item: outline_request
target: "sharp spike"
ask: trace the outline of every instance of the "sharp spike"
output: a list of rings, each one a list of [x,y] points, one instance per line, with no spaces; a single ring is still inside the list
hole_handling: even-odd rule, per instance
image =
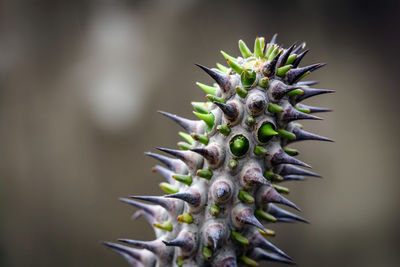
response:
[[[268,207],[267,212],[277,218],[278,222],[292,222],[296,221],[303,222],[308,224],[311,223],[307,220],[297,215],[280,208],[273,204],[269,204]]]
[[[305,48],[306,44],[304,41],[303,43],[302,43],[294,48],[292,52],[292,54],[297,54],[301,51],[300,50]]]
[[[293,65],[294,68],[297,68],[299,64],[303,58],[308,52],[309,50],[307,49],[297,56],[292,65]]]
[[[282,167],[280,171],[280,175],[284,176],[291,175],[303,175],[315,177],[322,177],[318,174],[301,168],[293,165],[287,164],[282,164]]]
[[[284,252],[273,244],[264,238],[259,232],[260,231],[254,231],[252,235],[249,238],[250,244],[251,244],[256,247],[269,250],[288,259],[292,260],[290,256],[289,256]]]
[[[257,248],[254,248],[250,254],[250,256],[254,259],[260,261],[272,261],[289,264],[296,264],[294,261],[280,255],[273,253],[267,252],[261,249]]]
[[[218,102],[214,102],[222,111],[227,119],[230,121],[234,121],[238,118],[239,114],[239,111],[236,105],[231,104],[233,103],[228,103],[226,104]]]
[[[282,82],[278,80],[275,80],[271,82],[268,90],[268,93],[271,97],[273,101],[277,102],[287,94],[294,90],[295,90],[301,87],[295,86],[289,86]]]
[[[270,77],[274,75],[276,70],[276,66],[279,58],[281,54],[281,52],[278,52],[275,57],[274,57],[269,61],[264,64],[262,68],[262,72],[265,76]]]
[[[300,111],[299,111],[292,106],[290,105],[289,104],[285,110],[278,115],[280,115],[280,119],[284,122],[290,122],[296,120],[303,120],[307,119],[314,120],[322,120],[322,118],[312,115],[304,113]]]
[[[142,266],[142,262],[143,264],[144,262],[147,267],[147,264],[151,265],[155,264],[155,259],[153,255],[149,252],[145,250],[141,250],[130,247],[115,243],[109,242],[103,242],[104,245],[108,247],[112,250],[121,255],[132,265],[130,266]]]
[[[294,127],[292,130],[293,134],[295,134],[296,138],[291,142],[300,141],[308,140],[325,141],[332,142],[334,141],[330,139],[307,131],[301,129],[297,127]]]
[[[283,52],[279,59],[277,63],[277,67],[279,68],[285,65],[287,60],[293,49],[295,45],[295,43],[293,44],[287,49]]]
[[[146,201],[156,204],[162,207],[168,211],[171,212],[175,211],[176,209],[174,201],[158,196],[130,196],[130,198],[135,199]],[[129,200],[132,201],[134,200]]]
[[[174,198],[182,200],[188,203],[193,206],[197,206],[199,205],[201,201],[201,197],[200,194],[194,194],[190,192],[179,192],[179,193],[168,195],[164,197],[170,198]]]
[[[196,154],[190,151],[184,151],[158,147],[157,149],[164,152],[176,157],[186,163],[186,164],[189,168],[193,170],[197,170],[200,166],[202,163],[202,162]]]
[[[132,245],[149,250],[150,251],[157,255],[161,253],[160,252],[162,249],[161,245],[162,243],[157,240],[151,241],[143,241],[128,239],[118,239],[118,241],[126,243]]]
[[[307,179],[303,176],[297,175],[285,175],[287,176],[283,176],[284,181],[303,181]]]
[[[311,166],[295,158],[288,155],[281,149],[280,149],[275,153],[271,155],[270,161],[272,165],[287,164],[292,164],[301,166],[309,168],[311,168]]]
[[[300,89],[302,89],[304,93],[301,95],[296,97],[295,99],[297,103],[302,101],[310,97],[316,96],[317,95],[329,93],[333,93],[336,91],[332,90],[324,89],[319,89],[303,87]]]
[[[209,165],[214,167],[217,166],[223,161],[224,157],[223,151],[216,144],[212,143],[205,147],[201,148],[194,148],[190,150],[202,156],[206,159],[209,164]]]
[[[241,228],[246,224],[254,226],[262,230],[262,231],[266,231],[264,227],[257,219],[254,215],[253,211],[250,207],[246,206],[243,204],[238,204],[231,210],[232,214],[231,214],[235,227],[240,229]]]
[[[228,92],[231,88],[230,78],[229,75],[221,74],[214,71],[206,67],[199,64],[194,64],[200,68],[213,78],[217,83],[220,87],[223,92]]]
[[[327,112],[331,112],[332,110],[332,109],[320,107],[315,107],[302,104],[297,104],[296,107],[303,109],[309,110],[308,111],[308,113],[314,113]]]
[[[204,239],[207,243],[207,245],[212,247],[215,252],[221,240],[225,240],[224,239],[226,235],[226,226],[225,226],[221,223],[212,223],[208,225],[207,225],[203,232]]]
[[[159,165],[157,165],[153,167],[152,171],[158,173],[160,173],[168,182],[169,183],[174,184],[175,182],[175,181],[172,176],[174,175],[174,172],[170,170]]]
[[[184,247],[186,244],[185,240],[181,239],[173,239],[175,240],[167,241],[163,241],[163,243],[167,246],[171,246]]]
[[[297,68],[289,70],[286,74],[286,79],[289,84],[293,84],[294,83],[298,80],[304,77],[310,73],[326,65],[325,63],[319,63],[300,68]]]
[[[212,262],[211,266],[226,267],[238,267],[237,262],[236,256],[232,253],[233,254],[227,253],[218,253],[221,255],[217,255],[215,260]]]
[[[311,86],[315,85],[319,83],[318,81],[300,81],[296,83],[296,85],[301,86]]]
[[[150,152],[146,152],[145,154],[160,161],[161,163],[165,164],[168,168],[174,172],[179,173],[187,173],[187,169],[186,166],[181,160],[177,159],[170,158],[165,156]]]
[[[171,119],[177,123],[188,132],[197,132],[202,131],[202,127],[203,128],[201,125],[202,123],[201,121],[197,121],[184,118],[177,115],[162,111],[157,111],[161,114]]]
[[[272,37],[269,43],[270,44],[275,44],[276,42],[276,40],[278,35],[276,32]]]
[[[266,231],[264,227],[257,219],[254,215],[251,216],[243,219],[243,220],[245,224],[248,224],[258,228],[264,231]]]
[[[267,184],[269,183],[264,177],[262,173],[262,171],[260,167],[255,165],[253,165],[243,170],[241,177],[241,182],[244,186],[248,188],[252,187],[257,184]]]
[[[125,198],[119,198],[120,201],[124,202],[133,206],[137,208],[142,210],[147,213],[153,217],[154,217],[157,215],[157,211],[156,206],[142,203],[140,202]]]
[[[299,211],[301,211],[299,207],[295,204],[287,199],[281,195],[271,186],[268,185],[266,186],[261,187],[257,193],[257,201],[260,206],[264,206],[269,203],[277,203],[285,205],[295,209]]]

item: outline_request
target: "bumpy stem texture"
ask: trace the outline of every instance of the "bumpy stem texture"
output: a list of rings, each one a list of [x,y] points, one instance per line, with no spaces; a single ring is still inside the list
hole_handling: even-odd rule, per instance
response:
[[[267,240],[276,234],[264,225],[280,222],[308,222],[299,216],[282,208],[283,206],[299,211],[299,207],[282,195],[289,193],[289,188],[279,185],[285,181],[304,180],[306,176],[320,176],[308,170],[309,165],[295,158],[299,151],[288,146],[293,142],[305,140],[331,141],[330,139],[305,131],[297,121],[306,119],[319,120],[313,113],[330,111],[329,109],[307,106],[299,102],[312,96],[334,92],[330,90],[310,88],[316,81],[299,81],[325,64],[314,64],[303,68],[298,65],[307,52],[302,44],[285,49],[276,44],[276,35],[266,44],[264,38],[256,37],[253,53],[241,39],[238,46],[242,57],[233,57],[221,51],[227,62],[227,67],[217,63],[218,68],[212,69],[196,64],[214,80],[214,85],[196,84],[206,92],[207,102],[192,102],[198,120],[187,119],[165,112],[159,112],[180,125],[186,131],[179,134],[185,140],[178,143],[179,149],[157,148],[164,153],[146,153],[166,166],[155,165],[154,171],[160,173],[166,180],[159,185],[166,195],[162,196],[132,196],[121,200],[137,208],[135,217],[142,216],[154,227],[156,239],[151,241],[140,241],[132,239],[119,239],[120,243],[104,242],[108,247],[125,257],[132,266],[256,266],[262,260],[293,264],[293,260],[284,252]]]

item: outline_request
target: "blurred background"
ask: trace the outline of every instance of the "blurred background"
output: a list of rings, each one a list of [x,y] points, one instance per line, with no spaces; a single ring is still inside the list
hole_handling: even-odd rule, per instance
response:
[[[292,189],[289,198],[303,209],[302,215],[313,224],[273,225],[278,234],[272,241],[291,255],[300,266],[398,266],[400,234],[399,189],[399,136],[400,124],[398,109],[400,97],[397,78],[399,73],[399,1],[279,1],[202,1],[198,0],[98,1],[42,1],[0,0],[0,266],[128,266],[124,259],[100,245],[102,240],[114,240],[121,237],[149,240],[153,238],[152,228],[141,218],[134,222],[129,219],[135,209],[118,201],[118,197],[136,194],[161,194],[158,185],[162,177],[149,171],[156,162],[144,155],[143,151],[154,151],[156,146],[176,147],[179,127],[156,113],[160,109],[192,118],[190,100],[204,100],[204,94],[193,82],[212,82],[194,63],[214,66],[216,60],[224,62],[219,50],[238,55],[237,41],[243,38],[251,47],[255,36],[265,36],[268,40],[275,32],[279,33],[278,42],[288,46],[295,41],[306,41],[311,51],[302,63],[328,62],[328,66],[312,74],[312,79],[321,80],[320,88],[337,89],[336,94],[316,97],[306,103],[333,108],[335,112],[321,115],[325,121],[304,123],[307,128],[319,134],[335,139],[336,143],[309,142],[296,145],[302,153],[300,157],[326,178],[286,184]]]

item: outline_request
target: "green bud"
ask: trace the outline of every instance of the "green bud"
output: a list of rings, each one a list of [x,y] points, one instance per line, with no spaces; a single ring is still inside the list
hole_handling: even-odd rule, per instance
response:
[[[287,93],[287,96],[292,96],[303,95],[304,93],[305,92],[301,89],[295,89]]]
[[[252,126],[254,125],[256,121],[254,117],[252,115],[248,115],[250,116],[247,116],[245,120],[245,124],[251,127]]]
[[[218,124],[217,129],[222,135],[227,136],[230,134],[231,130],[229,126],[223,125],[219,125]]]
[[[269,59],[269,55],[270,55],[274,48],[274,46],[270,44],[267,44],[267,47],[266,52],[264,56],[267,60]]]
[[[254,202],[254,198],[247,192],[243,190],[239,190],[238,198],[245,203],[249,204],[253,204]]]
[[[237,160],[236,160],[232,158],[231,158],[228,163],[228,167],[231,169],[235,169],[238,165],[238,164]]]
[[[173,178],[178,181],[187,185],[190,186],[192,182],[192,177],[190,175],[176,174],[172,176],[174,177]]]
[[[207,247],[203,247],[203,255],[206,260],[209,260],[210,259],[212,255],[212,251],[211,249]]]
[[[227,62],[232,69],[233,70],[237,73],[240,74],[244,71],[243,70],[238,64],[231,60],[227,59]]]
[[[278,136],[282,138],[286,138],[287,139],[292,140],[296,139],[296,135],[291,132],[287,131],[283,129],[278,129],[277,132],[278,132]]]
[[[255,40],[254,49],[254,56],[257,58],[261,58],[263,54],[262,53],[261,41],[260,38],[257,37]]]
[[[211,95],[206,95],[206,97],[209,101],[214,102],[226,103],[226,100],[223,98]]]
[[[197,85],[208,94],[215,95],[216,95],[216,92],[217,88],[206,85],[199,82],[196,82],[196,86]]]
[[[181,223],[186,223],[190,224],[193,223],[194,220],[192,216],[188,213],[184,213],[180,215],[179,215],[177,219],[178,222]]]
[[[243,236],[239,233],[235,231],[232,231],[231,234],[231,239],[243,245],[249,245],[249,240]]]
[[[210,109],[208,109],[208,106],[203,102],[191,102],[192,106],[193,106],[194,110],[200,113],[206,114],[210,113]]]
[[[211,131],[214,125],[214,121],[215,119],[214,115],[210,112],[209,114],[204,114],[196,112],[193,112],[197,117],[205,122],[207,126],[207,131]]]
[[[279,133],[274,130],[275,128],[272,123],[266,122],[262,124],[258,131],[258,140],[261,142],[265,143],[269,141],[272,137],[278,134]]]
[[[194,133],[192,133],[191,136],[193,139],[203,144],[207,145],[209,143],[209,139],[207,135],[198,134]]]
[[[243,57],[243,58],[247,58],[251,56],[252,56],[252,54],[250,50],[244,42],[245,41],[239,40],[239,49]]]
[[[282,77],[291,69],[293,68],[293,65],[286,65],[277,69],[276,74],[277,76]]]
[[[236,135],[229,141],[231,153],[235,156],[239,157],[242,156],[248,151],[249,147],[249,142],[247,138],[242,135]]]
[[[297,55],[295,54],[293,54],[289,56],[285,64],[285,65],[289,65],[292,64],[297,57]]]
[[[271,222],[275,222],[278,220],[275,217],[268,213],[260,209],[259,209],[255,211],[255,216],[259,219],[263,219]]]
[[[280,106],[276,104],[270,103],[269,103],[268,107],[268,111],[272,113],[279,113],[283,111],[283,108]]]
[[[170,221],[165,221],[160,223],[158,222],[157,222],[153,224],[154,226],[155,227],[162,230],[171,232],[173,229],[173,227]]]
[[[183,267],[184,263],[184,259],[183,258],[178,256],[176,260],[176,265],[177,263],[178,267]]]
[[[263,175],[267,180],[272,181],[279,182],[283,181],[283,180],[282,176],[271,171],[268,171],[268,170],[264,172]]]
[[[179,132],[179,135],[183,138],[190,144],[192,144],[190,145],[194,144],[194,140],[191,136],[191,135],[188,134],[183,132]]]
[[[276,191],[282,194],[289,194],[290,190],[288,188],[281,186],[280,186],[273,184],[274,187]]]
[[[269,55],[268,60],[272,60],[279,52],[280,48],[279,50],[279,46],[275,46],[271,53]]]
[[[255,146],[254,151],[253,151],[255,155],[259,156],[263,156],[267,155],[267,151],[264,147],[260,146]]]
[[[299,153],[297,149],[290,148],[288,147],[284,147],[283,149],[287,154],[291,156],[295,156],[299,155]]]
[[[241,75],[241,79],[242,83],[245,88],[250,88],[254,83],[256,79],[256,74],[253,70],[249,69],[244,69]]]
[[[307,114],[310,114],[311,113],[310,109],[298,107],[294,107],[299,111]]]
[[[264,77],[260,79],[259,82],[259,86],[263,88],[267,88],[269,84],[269,79],[268,77]]]
[[[197,169],[196,175],[199,177],[209,180],[212,178],[213,174],[211,170],[209,169],[199,169],[198,171]]]
[[[216,216],[219,214],[220,210],[220,209],[216,204],[212,204],[210,207],[209,211],[210,215],[215,217]]]
[[[239,257],[239,260],[244,264],[248,266],[250,266],[254,267],[258,266],[258,263],[252,259],[244,255],[243,255]]]
[[[179,192],[179,187],[165,182],[161,182],[163,183],[160,183],[160,188],[164,191],[169,194],[174,194]]]
[[[230,69],[226,67],[219,63],[216,63],[216,65],[220,71],[224,73],[224,74],[228,74],[230,70]]]
[[[228,59],[235,62],[237,61],[237,59],[229,55],[223,51],[222,50],[220,51],[222,55],[223,55],[226,60],[228,60]]]
[[[243,88],[239,86],[238,85],[235,89],[237,94],[242,98],[245,98],[246,97],[248,93],[247,90],[246,90]]]
[[[190,150],[190,149],[194,148],[194,146],[182,141],[181,141],[177,143],[178,147],[182,150]]]

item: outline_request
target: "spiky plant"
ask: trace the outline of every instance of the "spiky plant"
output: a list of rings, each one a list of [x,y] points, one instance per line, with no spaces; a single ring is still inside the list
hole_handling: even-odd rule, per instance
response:
[[[305,119],[320,120],[310,113],[330,111],[328,109],[303,105],[301,101],[316,95],[334,92],[330,90],[309,88],[318,82],[300,80],[326,64],[315,64],[299,68],[299,63],[308,51],[304,49],[305,44],[293,45],[286,49],[276,44],[276,34],[267,45],[264,38],[256,38],[253,53],[241,39],[238,44],[242,57],[233,57],[221,51],[229,67],[217,63],[217,69],[212,69],[196,64],[217,82],[213,86],[197,83],[207,94],[208,102],[192,102],[194,113],[200,120],[191,120],[165,112],[159,112],[176,122],[187,131],[178,133],[186,141],[177,143],[180,149],[157,148],[175,158],[149,152],[145,154],[158,160],[167,167],[155,166],[154,171],[159,173],[167,180],[159,185],[168,194],[163,196],[132,196],[121,200],[139,209],[135,215],[142,215],[154,227],[156,239],[152,241],[141,241],[129,239],[119,239],[119,241],[142,249],[115,243],[105,242],[107,246],[125,257],[132,266],[233,266],[242,265],[257,266],[259,261],[266,260],[292,264],[294,260],[266,239],[275,232],[264,227],[265,223],[307,221],[293,213],[283,209],[278,205],[285,205],[296,210],[300,209],[281,194],[288,194],[289,189],[280,185],[282,181],[305,180],[305,176],[320,177],[315,173],[299,167],[311,167],[295,158],[299,151],[287,146],[293,142],[307,140],[331,140],[306,131],[296,121]]]

